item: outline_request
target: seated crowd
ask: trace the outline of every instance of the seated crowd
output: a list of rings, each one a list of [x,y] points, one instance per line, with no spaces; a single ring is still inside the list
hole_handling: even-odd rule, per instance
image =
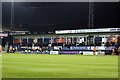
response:
[[[107,42],[106,44],[102,43],[105,45],[101,45],[98,43],[93,43],[95,44],[92,43],[88,45],[85,45],[85,43],[77,44],[76,43],[74,44],[70,43],[72,44],[55,43],[52,43],[52,45],[49,45],[49,43],[43,43],[45,44],[39,43],[34,44],[34,47],[33,44],[22,44],[21,46],[19,45],[15,46],[17,45],[12,45],[8,46],[7,52],[9,53],[10,52],[14,53],[15,51],[19,51],[24,53],[28,53],[43,54],[50,54],[50,51],[55,49],[52,47],[56,46],[60,46],[70,48],[72,46],[107,46],[105,51],[105,55],[112,54],[113,53],[120,54],[120,44],[119,43],[115,44],[117,43],[111,43]],[[110,50],[106,49],[109,48],[109,46],[115,46],[114,50],[113,48]],[[60,50],[62,50],[61,48]]]

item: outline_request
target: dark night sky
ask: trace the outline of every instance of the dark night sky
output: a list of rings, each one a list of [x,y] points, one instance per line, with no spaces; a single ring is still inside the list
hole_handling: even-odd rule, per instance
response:
[[[84,2],[60,2],[62,3],[58,2],[57,3],[49,2],[50,3],[44,2],[46,3],[40,2],[35,3],[29,2],[18,2],[20,3],[15,3],[14,8],[14,21],[15,27],[19,27],[21,25],[26,29],[32,31],[50,31],[68,29],[80,29],[84,28],[87,29],[88,27],[88,26],[89,6],[87,2],[83,3]],[[98,2],[94,4],[94,28],[102,28],[104,27],[109,28],[116,27],[120,27],[120,15],[119,17],[120,11],[119,13],[120,7],[120,3],[116,2]],[[10,25],[10,9],[11,3],[6,2],[2,4],[3,6],[3,26],[9,27]]]

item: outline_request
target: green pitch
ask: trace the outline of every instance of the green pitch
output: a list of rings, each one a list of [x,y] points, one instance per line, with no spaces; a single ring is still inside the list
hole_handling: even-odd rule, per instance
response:
[[[90,56],[72,55],[47,55],[39,54],[41,55],[33,54],[8,54],[4,53],[2,56],[2,77],[5,78],[118,78],[118,56]]]

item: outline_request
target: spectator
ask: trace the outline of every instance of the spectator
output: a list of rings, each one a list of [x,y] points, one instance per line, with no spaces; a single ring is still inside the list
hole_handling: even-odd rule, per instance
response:
[[[102,46],[105,46],[105,44],[106,43],[102,42]]]
[[[29,55],[31,52],[31,50],[29,48],[28,51]]]
[[[59,55],[61,55],[61,52],[62,48],[60,46],[59,51]]]
[[[118,48],[119,47],[115,46],[115,52],[117,56],[118,54]]]
[[[7,48],[7,53],[9,53],[9,45]]]
[[[0,44],[0,52],[2,52],[2,46]]]
[[[118,53],[120,57],[120,47],[118,47]]]
[[[11,45],[9,48],[9,52],[12,52],[13,51],[13,47]]]
[[[111,52],[113,52],[110,54],[114,55],[115,51],[113,47]]]
[[[14,54],[16,50],[13,46],[13,52]]]
[[[52,47],[48,46],[48,52],[50,55],[51,48]]]
[[[40,51],[37,47],[36,51],[38,55],[40,52]]]
[[[93,51],[93,55],[96,55],[96,46],[94,46]]]
[[[35,46],[33,49],[34,53],[36,50]]]
[[[108,42],[107,41],[106,46],[110,46],[110,43]]]
[[[105,51],[105,55],[108,55],[109,53],[109,48],[110,47],[106,46]]]
[[[40,48],[40,52],[43,53],[43,50],[41,46]]]
[[[26,53],[28,53],[28,49],[26,47],[25,52]]]

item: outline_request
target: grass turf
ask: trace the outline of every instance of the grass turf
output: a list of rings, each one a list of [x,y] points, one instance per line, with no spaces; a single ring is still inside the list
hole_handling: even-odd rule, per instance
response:
[[[72,55],[48,55],[38,54],[40,55],[34,54],[5,54],[5,52],[2,56],[2,76],[4,78],[118,78],[118,56],[90,56]]]
[[[1,80],[2,76],[2,57],[1,59],[2,55],[1,57],[1,51],[0,54],[0,80]]]

